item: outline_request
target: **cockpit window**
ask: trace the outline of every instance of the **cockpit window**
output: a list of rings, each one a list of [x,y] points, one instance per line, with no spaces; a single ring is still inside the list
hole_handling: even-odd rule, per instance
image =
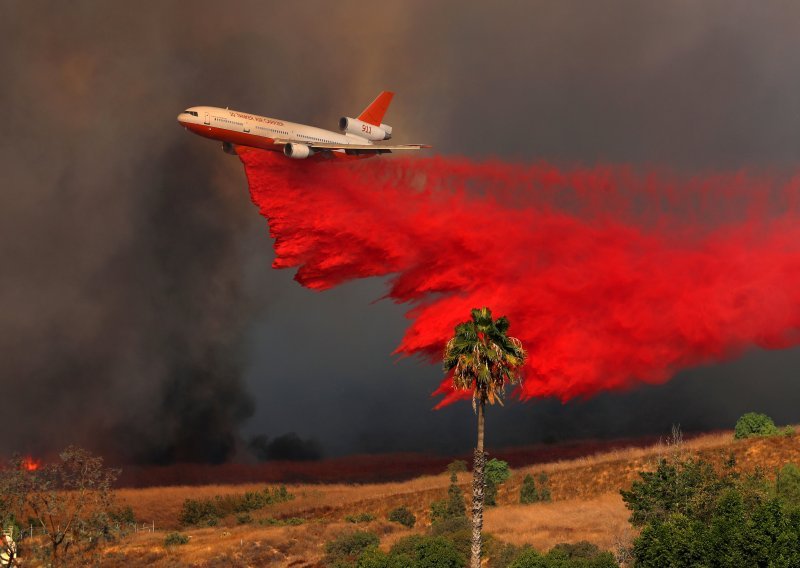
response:
[[[198,117],[198,112],[196,111],[185,110],[184,112],[187,114],[194,115],[192,116]]]

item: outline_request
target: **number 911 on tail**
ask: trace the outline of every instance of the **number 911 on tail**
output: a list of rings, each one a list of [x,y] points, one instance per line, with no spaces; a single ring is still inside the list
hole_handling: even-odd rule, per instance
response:
[[[312,157],[345,158],[362,158],[404,150],[417,150],[431,147],[423,144],[408,144],[400,145],[384,143],[392,137],[392,127],[382,122],[394,94],[384,90],[357,118],[343,117],[339,120],[339,133],[315,127],[223,108],[204,106],[190,107],[178,115],[177,121],[189,131],[204,137],[222,142],[223,151],[233,154],[237,153],[236,146],[243,146],[279,152],[292,159],[304,159]]]

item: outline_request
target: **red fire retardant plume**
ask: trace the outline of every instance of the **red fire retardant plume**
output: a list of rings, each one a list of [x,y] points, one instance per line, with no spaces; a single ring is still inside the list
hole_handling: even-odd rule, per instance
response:
[[[456,324],[468,318],[472,308],[486,306],[511,320],[511,333],[522,341],[529,354],[519,395],[523,399],[555,396],[564,401],[642,383],[663,383],[681,368],[733,357],[752,344],[775,350],[800,343],[800,178],[732,173],[685,178],[669,173],[610,166],[562,170],[548,164],[526,165],[441,158],[412,160],[397,157],[362,160],[293,161],[267,152],[247,151],[241,153],[253,200],[267,220],[275,243],[275,268],[297,267],[296,281],[310,289],[323,290],[356,278],[390,275],[388,298],[411,304],[410,325],[396,352],[439,358]],[[440,407],[460,397],[445,380],[437,392],[444,395]]]

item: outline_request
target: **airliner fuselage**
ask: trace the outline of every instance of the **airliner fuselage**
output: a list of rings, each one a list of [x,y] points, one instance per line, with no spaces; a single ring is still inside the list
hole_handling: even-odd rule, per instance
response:
[[[384,92],[356,119],[345,117],[340,118],[340,133],[306,125],[219,107],[203,106],[190,107],[178,115],[178,122],[188,130],[203,137],[221,141],[226,151],[232,151],[232,145],[244,146],[280,152],[291,158],[302,159],[318,154],[336,157],[367,157],[396,150],[418,150],[426,145],[393,145],[374,143],[391,138],[392,127],[380,122],[392,98],[392,93]]]

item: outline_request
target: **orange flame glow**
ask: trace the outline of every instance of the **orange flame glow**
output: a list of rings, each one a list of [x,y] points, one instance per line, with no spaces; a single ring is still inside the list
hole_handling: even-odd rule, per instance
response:
[[[26,456],[21,463],[21,468],[27,471],[35,471],[39,469],[41,464],[40,460],[35,459],[31,456]]]

